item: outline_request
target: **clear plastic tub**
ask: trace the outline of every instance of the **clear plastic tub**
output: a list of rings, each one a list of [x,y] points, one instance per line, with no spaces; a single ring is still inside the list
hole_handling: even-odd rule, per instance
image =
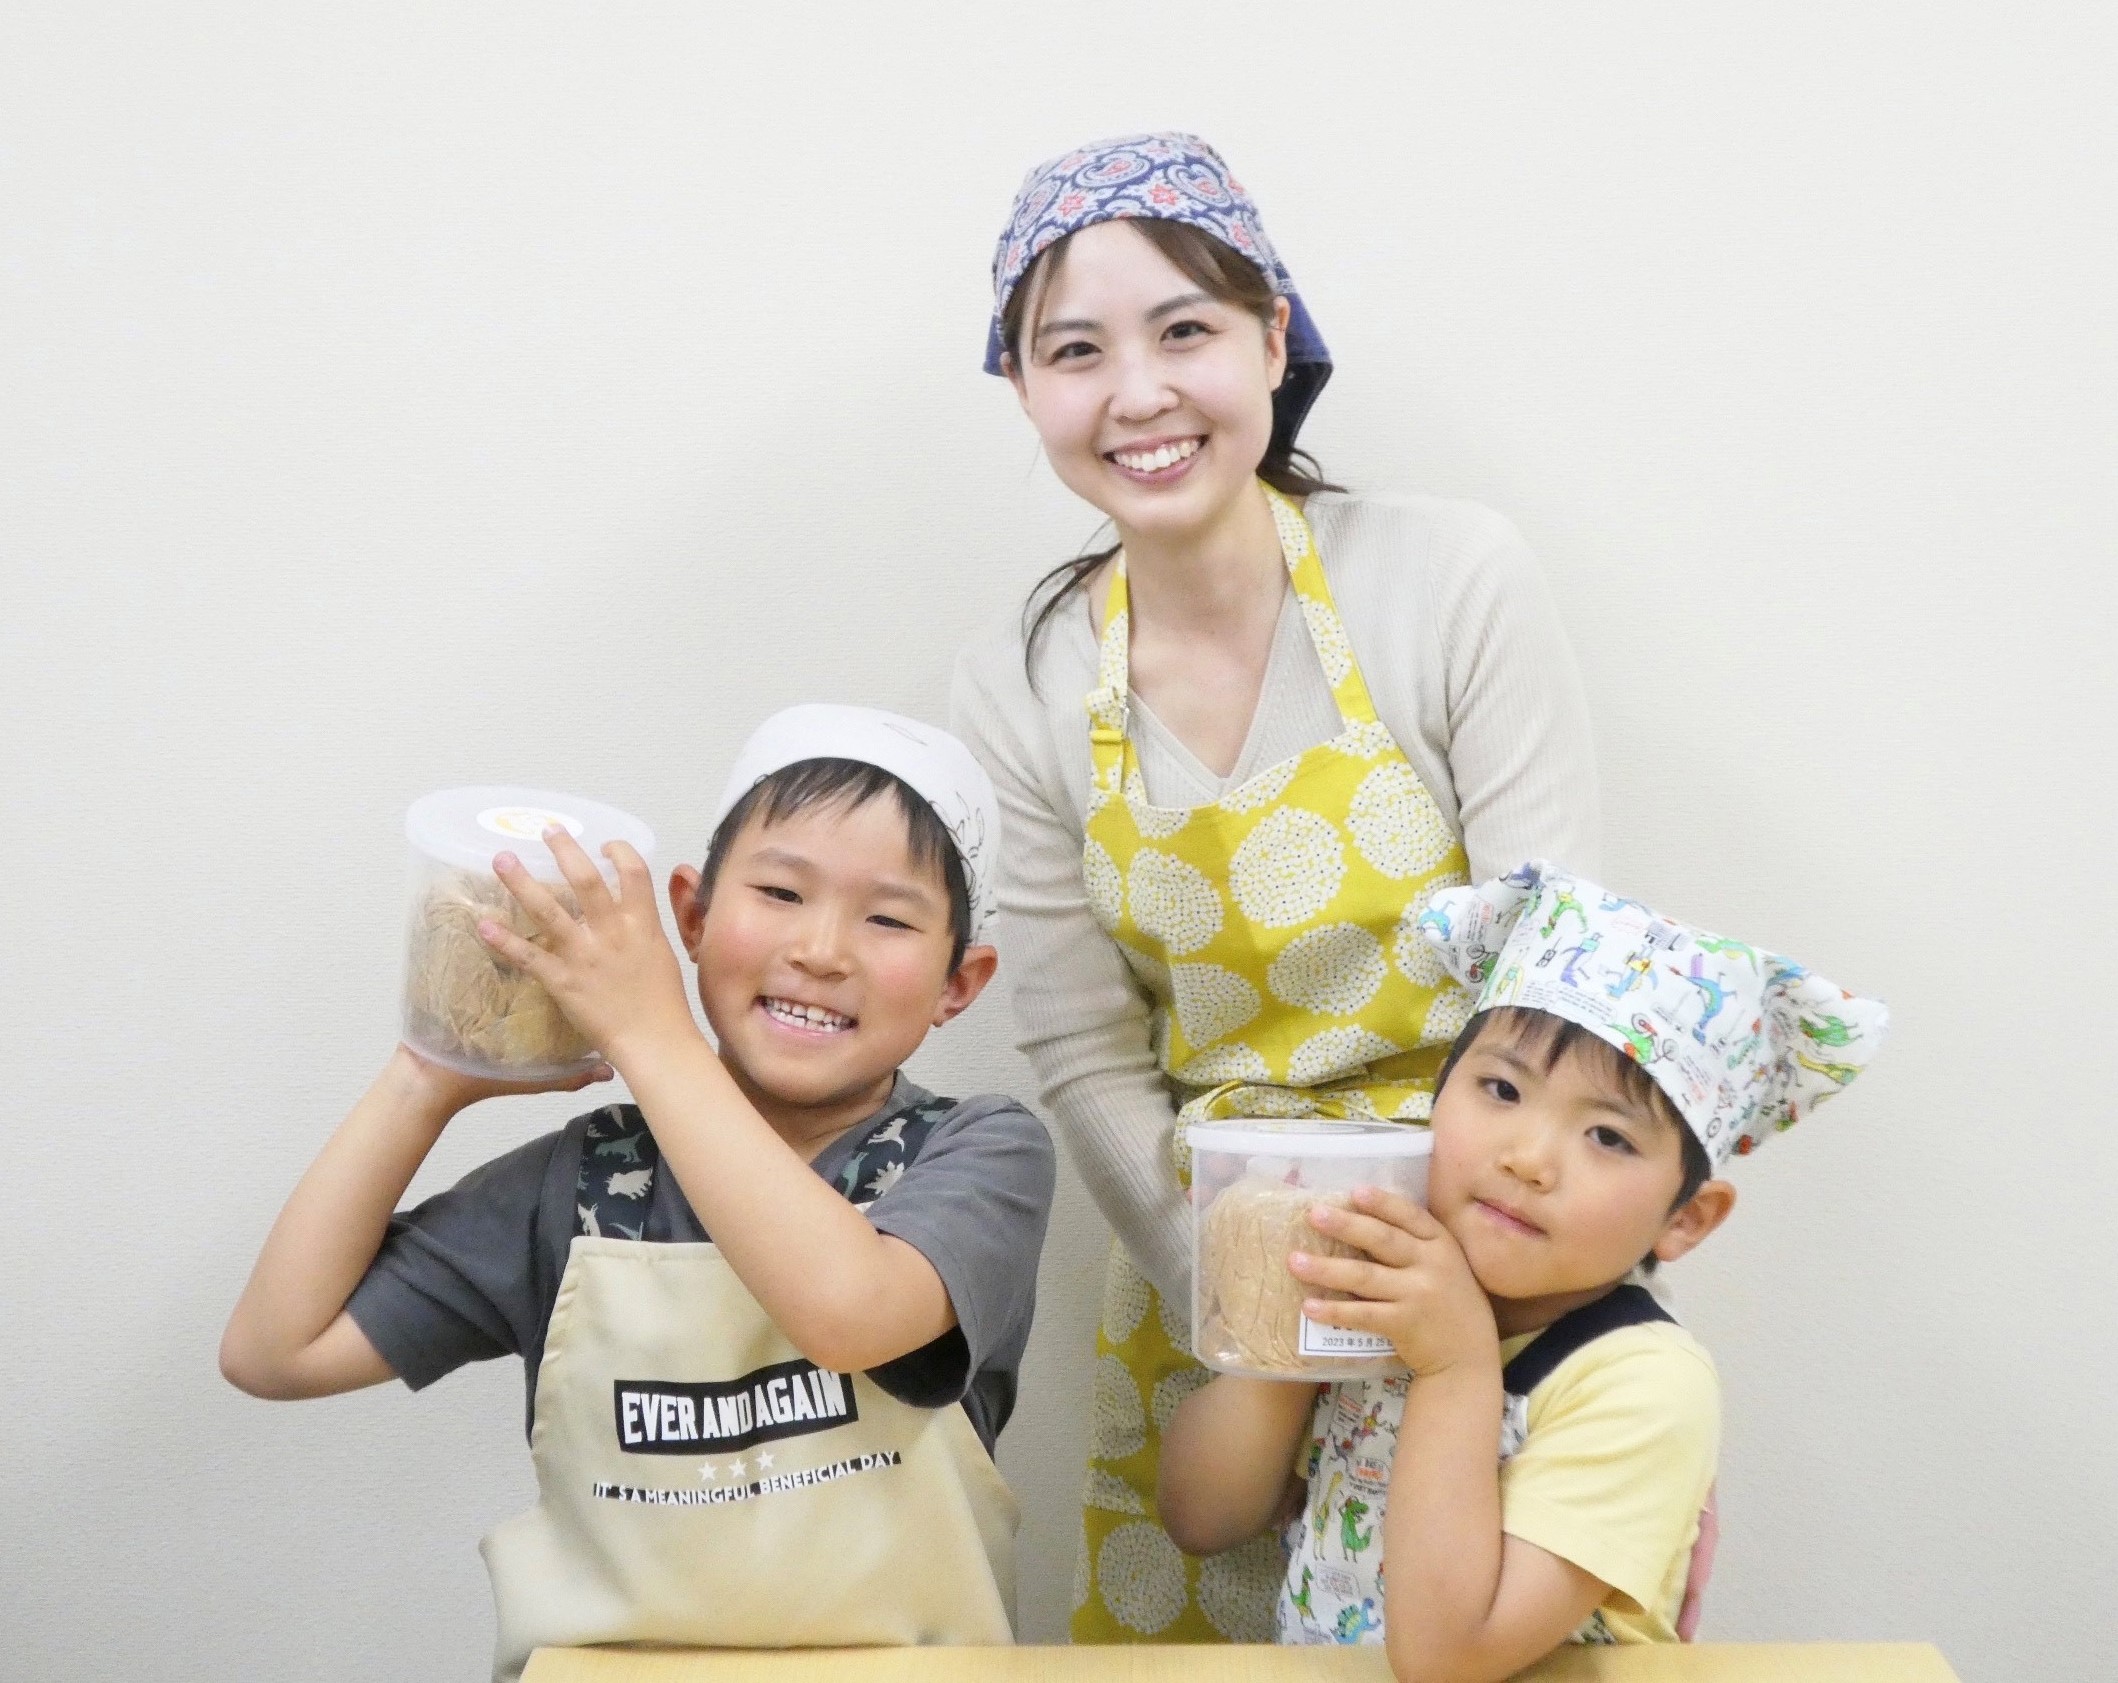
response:
[[[476,933],[480,921],[488,918],[541,945],[543,937],[491,868],[495,853],[510,851],[570,909],[575,899],[541,834],[554,823],[569,832],[613,883],[616,872],[600,851],[605,842],[622,839],[649,857],[655,841],[647,825],[616,809],[578,797],[517,787],[481,786],[440,791],[421,798],[406,813],[410,876],[402,1027],[405,1042],[427,1059],[469,1074],[518,1081],[559,1080],[593,1067],[598,1057],[539,983],[494,955]]]
[[[1288,1271],[1287,1257],[1294,1250],[1325,1256],[1363,1255],[1315,1230],[1306,1214],[1317,1203],[1349,1204],[1352,1189],[1365,1185],[1391,1189],[1424,1204],[1433,1136],[1426,1126],[1397,1123],[1311,1120],[1232,1120],[1190,1124],[1186,1134],[1192,1158],[1193,1258],[1192,1338],[1198,1360],[1222,1372],[1277,1379],[1336,1380],[1386,1375],[1403,1371],[1387,1340],[1365,1332],[1325,1325],[1301,1313],[1305,1299],[1347,1295],[1310,1288]]]

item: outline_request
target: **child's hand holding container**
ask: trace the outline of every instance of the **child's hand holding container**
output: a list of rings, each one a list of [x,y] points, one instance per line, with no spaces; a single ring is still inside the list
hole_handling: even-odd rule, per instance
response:
[[[649,827],[618,809],[568,795],[513,787],[481,786],[440,791],[414,802],[405,819],[412,863],[403,1014],[403,1039],[421,1056],[462,1073],[512,1082],[563,1082],[598,1067],[598,1055],[537,980],[493,952],[478,932],[486,921],[544,947],[548,939],[493,871],[494,855],[509,852],[570,911],[577,902],[542,835],[554,826],[574,838],[610,881],[615,871],[600,853],[605,843],[621,839],[648,856],[655,842]]]
[[[1193,1344],[1198,1360],[1219,1371],[1273,1379],[1334,1380],[1379,1376],[1403,1370],[1387,1337],[1324,1324],[1302,1313],[1305,1299],[1345,1296],[1306,1285],[1289,1271],[1288,1258],[1296,1250],[1320,1257],[1355,1257],[1363,1254],[1317,1231],[1308,1214],[1319,1203],[1349,1208],[1354,1188],[1373,1185],[1424,1203],[1432,1136],[1427,1128],[1402,1124],[1324,1120],[1238,1120],[1192,1123],[1186,1133],[1191,1152],[1194,1225]]]

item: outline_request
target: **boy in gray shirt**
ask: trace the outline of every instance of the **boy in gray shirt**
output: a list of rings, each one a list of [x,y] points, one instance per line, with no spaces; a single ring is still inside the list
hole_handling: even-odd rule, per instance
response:
[[[401,1047],[290,1196],[223,1337],[222,1371],[243,1390],[275,1399],[325,1395],[398,1377],[417,1390],[466,1361],[522,1354],[540,1505],[486,1539],[501,1627],[495,1677],[514,1677],[534,1646],[607,1642],[795,1646],[1010,1639],[1014,1511],[989,1452],[1012,1407],[1054,1179],[1053,1151],[1041,1123],[1011,1099],[937,1099],[898,1070],[928,1032],[968,1006],[994,974],[998,955],[974,939],[992,903],[998,802],[969,751],[942,731],[869,709],[809,706],[767,720],[738,758],[704,867],[673,872],[669,897],[718,1051],[698,1032],[638,854],[611,843],[617,890],[562,830],[543,838],[579,902],[575,916],[506,854],[493,866],[542,932],[535,945],[488,921],[479,934],[504,959],[534,976],[630,1086],[638,1103],[607,1106],[493,1161],[407,1213],[391,1209],[449,1119],[471,1101],[523,1088],[448,1071]]]
[[[637,1105],[616,1105],[587,1114],[482,1166],[448,1190],[391,1219],[388,1238],[345,1307],[399,1379],[417,1391],[467,1362],[520,1353],[526,1370],[526,1427],[533,1419],[544,1336],[575,1234],[597,1233],[656,1243],[706,1242],[711,1237],[663,1164]],[[899,1074],[882,1109],[823,1148],[809,1166],[865,1214],[871,1225],[921,1251],[945,1284],[959,1324],[923,1346],[869,1370],[878,1385],[904,1402],[932,1409],[960,1401],[988,1451],[1013,1410],[1018,1372],[1031,1325],[1036,1269],[1055,1171],[1049,1141],[1038,1120],[1011,1099],[987,1094],[960,1101],[937,1097]],[[893,1133],[917,1152],[907,1163]]]

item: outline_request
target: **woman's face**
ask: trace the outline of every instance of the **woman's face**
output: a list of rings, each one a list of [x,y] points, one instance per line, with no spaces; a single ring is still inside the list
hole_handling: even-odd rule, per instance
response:
[[[1176,539],[1210,525],[1250,484],[1269,443],[1273,421],[1271,396],[1285,372],[1286,300],[1275,300],[1275,325],[1269,329],[1243,307],[1212,297],[1123,219],[1090,226],[1071,237],[1056,279],[1036,300],[1011,378],[1060,480],[1130,534]]]

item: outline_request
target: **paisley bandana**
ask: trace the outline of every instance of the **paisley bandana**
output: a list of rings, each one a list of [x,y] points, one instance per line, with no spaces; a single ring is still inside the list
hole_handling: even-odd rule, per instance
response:
[[[1290,445],[1332,370],[1330,354],[1264,230],[1254,203],[1213,147],[1189,133],[1169,132],[1129,136],[1088,145],[1038,165],[1025,177],[992,259],[995,297],[984,364],[987,374],[1002,374],[1002,317],[1012,293],[1036,257],[1055,242],[1085,227],[1114,219],[1141,218],[1185,223],[1211,235],[1255,263],[1290,306],[1286,374],[1274,397],[1276,445]]]
[[[1434,896],[1420,919],[1420,931],[1459,980],[1480,990],[1475,1008],[1519,1007],[1542,1010],[1579,1024],[1642,1065],[1697,1135],[1715,1168],[1792,1124],[1852,1082],[1876,1052],[1889,1017],[1883,1004],[1848,993],[1787,958],[1674,921],[1539,860],[1485,885],[1446,890]]]

